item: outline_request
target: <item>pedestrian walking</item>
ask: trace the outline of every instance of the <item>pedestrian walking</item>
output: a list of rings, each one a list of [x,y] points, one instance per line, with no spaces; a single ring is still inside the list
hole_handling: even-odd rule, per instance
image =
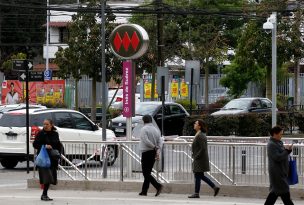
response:
[[[157,191],[156,192],[155,196],[158,196],[161,192],[163,188],[163,184],[162,186],[151,174],[155,161],[160,159],[160,152],[162,144],[161,135],[160,131],[152,124],[152,117],[149,115],[144,115],[142,119],[144,123],[144,125],[141,130],[140,133],[140,139],[139,148],[142,153],[141,155],[142,171],[144,177],[144,181],[142,187],[142,191],[138,194],[142,196],[147,196],[147,194],[149,187],[150,183],[154,186]]]
[[[57,174],[58,162],[60,157],[60,153],[62,149],[62,145],[60,141],[58,133],[56,129],[53,124],[52,120],[48,119],[46,119],[43,123],[43,130],[39,131],[33,143],[33,148],[37,149],[37,153],[38,155],[43,144],[45,147],[49,155],[51,163],[51,167],[50,168],[46,168],[38,167],[39,176],[40,184],[41,184],[43,188],[43,192],[41,198],[41,200],[46,201],[50,201],[54,200],[48,197],[48,191],[50,184],[56,185],[57,183]]]
[[[292,151],[292,145],[284,145],[282,141],[281,141],[283,133],[283,128],[279,126],[274,126],[270,131],[271,136],[267,145],[268,161],[268,166],[270,186],[270,192],[265,202],[265,205],[274,205],[279,195],[285,205],[294,205],[290,197],[290,193],[288,181],[288,176],[289,166],[288,159],[289,155]]]
[[[201,120],[197,120],[194,124],[194,129],[196,132],[194,139],[192,143],[192,154],[193,162],[192,166],[195,180],[195,193],[187,197],[190,198],[200,198],[199,192],[200,194],[201,180],[202,180],[208,184],[214,191],[214,196],[215,196],[219,193],[220,188],[215,185],[209,178],[205,176],[204,172],[210,171],[209,160],[208,151],[208,147],[206,133],[206,128],[204,122]]]

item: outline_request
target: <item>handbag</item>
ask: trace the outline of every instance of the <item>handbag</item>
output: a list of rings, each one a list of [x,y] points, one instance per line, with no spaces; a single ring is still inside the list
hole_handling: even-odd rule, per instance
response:
[[[48,168],[52,165],[51,164],[50,158],[47,151],[45,147],[45,145],[42,145],[39,153],[35,160],[35,162],[36,166],[44,168]]]
[[[61,156],[60,152],[56,149],[52,149],[48,152],[50,153],[50,158],[53,160],[59,160]]]
[[[294,159],[291,158],[293,157],[289,157],[289,165],[288,180],[288,184],[290,185],[294,185],[298,183],[298,178],[297,169],[296,160]]]

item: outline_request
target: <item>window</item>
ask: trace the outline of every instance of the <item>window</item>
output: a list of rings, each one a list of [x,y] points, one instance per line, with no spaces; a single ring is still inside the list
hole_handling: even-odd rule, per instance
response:
[[[170,105],[169,107],[171,114],[181,114],[185,112],[177,105]]]
[[[51,113],[43,113],[39,114],[31,115],[31,126],[43,126],[43,121],[46,119],[52,119],[52,117]]]
[[[71,113],[72,119],[74,120],[75,124],[75,128],[78,129],[84,130],[88,130],[92,131],[92,125],[85,117],[80,114],[76,113]]]
[[[265,108],[271,108],[272,106],[271,102],[265,99],[263,99],[261,100],[262,104],[262,107]]]
[[[5,127],[25,127],[26,125],[26,118],[25,114],[17,113],[6,113],[5,115],[4,113],[0,120],[0,126]]]
[[[54,122],[55,126],[57,126],[61,128],[74,128],[73,123],[69,114],[70,113],[57,112],[55,114],[54,112],[55,118]]]
[[[68,43],[69,34],[67,28],[65,27],[60,27],[59,30],[59,43]]]

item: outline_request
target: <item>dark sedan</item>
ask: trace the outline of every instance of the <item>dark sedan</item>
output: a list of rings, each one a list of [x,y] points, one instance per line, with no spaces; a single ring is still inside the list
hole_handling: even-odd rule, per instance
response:
[[[272,104],[272,102],[267,98],[253,97],[255,98],[242,98],[234,99],[230,101],[222,108],[218,111],[211,114],[212,116],[225,115],[234,115],[246,113],[255,112],[271,112]]]
[[[189,116],[188,112],[184,109],[182,105],[176,103],[170,102],[165,102],[164,111],[164,131],[163,136],[176,135],[182,135],[183,128],[185,117]],[[132,128],[134,128],[142,118],[142,116],[147,114],[151,115],[161,131],[162,119],[162,102],[139,102],[141,103],[136,103],[135,116],[136,117],[132,117]],[[109,128],[113,130],[117,137],[126,137],[126,118],[121,115],[112,119],[109,123]]]

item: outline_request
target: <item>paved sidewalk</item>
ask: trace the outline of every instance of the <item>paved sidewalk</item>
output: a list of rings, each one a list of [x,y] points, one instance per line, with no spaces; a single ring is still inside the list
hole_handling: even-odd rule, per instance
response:
[[[0,204],[11,205],[39,205],[43,204],[62,205],[101,205],[99,204],[108,205],[140,205],[144,204],[149,205],[180,205],[184,204],[199,205],[248,205],[259,205],[264,204],[264,199],[240,198],[224,197],[202,196],[198,199],[188,199],[186,193],[185,195],[179,194],[162,194],[156,198],[153,193],[149,193],[148,196],[138,196],[138,193],[132,192],[113,192],[77,191],[55,190],[49,190],[49,196],[55,200],[48,202],[43,202],[39,199],[42,191],[38,189],[18,188],[10,187],[8,188],[0,187]],[[295,204],[303,204],[303,201],[294,201]],[[282,201],[279,199],[276,204],[282,204]]]

